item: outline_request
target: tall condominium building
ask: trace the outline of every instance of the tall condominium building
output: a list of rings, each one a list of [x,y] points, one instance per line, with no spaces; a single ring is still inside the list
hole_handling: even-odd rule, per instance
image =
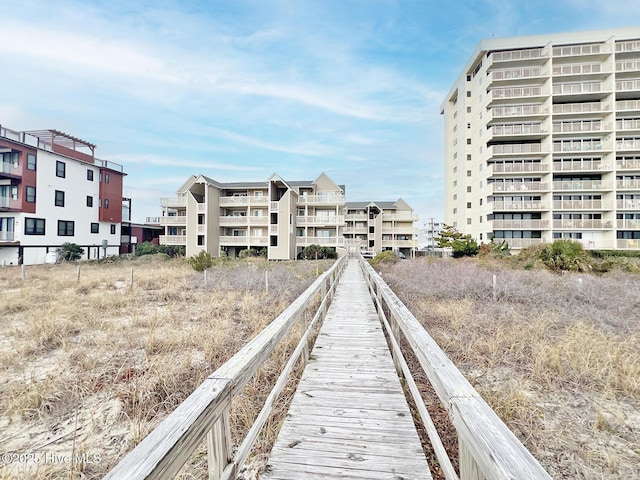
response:
[[[95,145],[55,130],[44,130],[20,132],[0,127],[0,262],[7,265],[46,263],[56,256],[56,250],[64,243],[75,243],[85,250],[85,259],[92,259],[119,254],[123,204],[122,200],[123,178],[125,174],[121,165],[94,158]]]
[[[482,40],[479,44],[441,106],[445,124],[445,222],[481,241],[506,239],[514,249],[565,237],[578,240],[588,249],[640,249],[640,28]]]
[[[222,183],[202,175],[191,176],[177,192],[177,197],[161,199],[162,216],[154,220],[166,229],[160,239],[162,245],[185,246],[187,257],[204,250],[216,256],[223,252],[230,256],[236,256],[244,249],[266,250],[269,260],[295,259],[304,248],[313,244],[333,248],[339,253],[345,253],[349,248],[366,250],[403,249],[410,253],[418,244],[411,238],[414,216],[410,207],[401,201],[387,205],[369,203],[350,206],[345,201],[345,186],[335,184],[324,172],[313,181],[288,181],[275,174],[265,182]],[[383,211],[387,212],[388,221],[382,222]],[[363,231],[357,231],[361,219],[363,224]]]

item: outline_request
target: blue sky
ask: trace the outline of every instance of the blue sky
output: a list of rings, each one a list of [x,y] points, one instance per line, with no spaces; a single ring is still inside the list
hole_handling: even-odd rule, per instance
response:
[[[220,181],[264,181],[274,172],[289,180],[311,180],[323,172],[347,188],[347,201],[405,199],[421,217],[420,225],[430,217],[442,219],[443,165],[441,102],[480,39],[621,27],[640,26],[640,1],[568,0],[525,2],[517,0],[424,1],[410,0],[160,0],[154,1],[0,0],[2,22],[0,100],[0,125],[16,130],[57,129],[97,145],[96,157],[121,163],[127,173],[124,194],[133,198],[133,221],[160,214],[159,197],[172,196],[189,175],[201,173]]]

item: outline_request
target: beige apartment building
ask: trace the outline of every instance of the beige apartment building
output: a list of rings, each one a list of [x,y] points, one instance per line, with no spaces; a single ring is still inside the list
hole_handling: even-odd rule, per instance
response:
[[[164,227],[166,233],[159,238],[162,245],[186,246],[186,255],[190,256],[204,250],[217,257],[221,252],[234,257],[246,249],[266,250],[267,258],[274,260],[295,259],[305,247],[314,244],[335,249],[340,255],[352,248],[361,248],[372,251],[387,249],[406,250],[407,254],[417,247],[417,239],[406,240],[412,230],[405,225],[415,220],[411,207],[402,201],[380,208],[370,204],[350,211],[345,200],[345,186],[335,184],[324,172],[312,181],[288,181],[275,174],[265,182],[222,183],[202,175],[192,176],[179,189],[176,197],[161,199],[162,217],[146,220]],[[353,241],[357,221],[346,222],[347,216],[364,215],[366,225],[365,230],[357,233],[364,235],[364,244]],[[395,217],[382,223],[382,211],[394,212]],[[380,213],[369,219],[376,207]],[[345,234],[348,230],[351,241],[347,242]],[[370,224],[375,228],[368,234]],[[404,225],[399,218],[407,218]]]
[[[579,240],[588,249],[640,249],[640,28],[610,30],[483,40],[479,44],[441,106],[445,124],[445,222],[481,241],[505,239],[515,249],[560,238]]]

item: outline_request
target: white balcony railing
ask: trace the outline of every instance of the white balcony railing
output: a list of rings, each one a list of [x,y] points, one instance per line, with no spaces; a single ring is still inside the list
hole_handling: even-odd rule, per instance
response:
[[[620,92],[621,91],[634,91],[640,89],[640,79],[635,79],[633,80],[626,80],[616,81],[616,91]]]
[[[495,201],[488,204],[493,211],[506,211],[539,210],[547,210],[548,208],[540,201]]]
[[[589,171],[610,170],[611,166],[608,164],[603,164],[601,160],[592,160],[584,159],[581,161],[565,161],[559,162],[557,161],[553,163],[553,168],[554,172],[563,171]]]
[[[616,110],[619,111],[631,111],[640,110],[640,100],[619,100],[621,101],[616,101]]]
[[[605,221],[601,219],[554,219],[553,222],[553,229],[600,229],[611,228],[612,224],[611,221]]]
[[[187,221],[187,217],[185,216],[161,216],[163,217],[159,217],[159,221],[160,225],[166,226],[167,225],[186,225]]]
[[[621,120],[616,120],[616,129],[619,130],[636,130],[640,129],[640,120],[636,119],[619,119]]]
[[[640,240],[634,239],[617,239],[617,248],[620,249],[625,249],[640,250]]]
[[[544,240],[540,238],[495,238],[494,242],[500,242],[504,240],[508,243],[509,247],[514,249],[525,248],[530,246],[544,243]]]
[[[616,180],[616,188],[619,189],[627,189],[636,190],[640,189],[640,180],[636,179],[624,179],[622,180]]]
[[[335,246],[333,247],[343,246],[345,241],[344,237],[320,237],[300,236],[296,236],[296,244],[300,246],[306,246],[314,244],[322,246]]]
[[[621,200],[616,200],[616,208],[622,210],[640,210],[640,199],[619,199]]]
[[[382,240],[382,246],[385,247],[417,247],[419,243],[415,240]]]
[[[227,246],[264,246],[268,245],[269,236],[219,236],[220,245]]]
[[[502,80],[508,80],[528,78],[538,77],[542,76],[542,69],[539,67],[531,67],[527,68],[520,68],[499,70],[495,70],[491,72],[491,76],[493,81]]]
[[[490,184],[492,188],[492,192],[510,192],[543,191],[548,189],[548,183],[536,182],[494,182]]]
[[[587,132],[598,132],[603,130],[603,126],[601,120],[588,120],[584,121],[560,122],[553,122],[553,133],[564,133]]]
[[[630,60],[628,61],[617,61],[616,64],[616,71],[619,72],[636,71],[640,70],[640,61],[638,60]]]
[[[615,51],[619,53],[628,52],[640,52],[640,40],[635,40],[631,41],[616,42],[615,47]]]
[[[611,49],[608,45],[602,44],[583,44],[585,45],[580,45],[556,47],[553,48],[553,57],[563,57],[587,55],[602,54],[611,53]]]
[[[574,83],[570,83],[554,84],[552,90],[553,94],[556,95],[579,94],[584,93],[596,93],[602,91],[602,86],[600,82],[578,82]]]
[[[524,60],[535,59],[547,56],[542,48],[538,48],[534,49],[530,49],[514,50],[498,52],[493,52],[490,59],[494,62]]]
[[[308,225],[342,225],[346,222],[344,216],[338,215],[332,216],[296,216],[296,224],[301,226]]]
[[[602,200],[553,200],[553,210],[603,210],[603,204]]]
[[[605,103],[595,102],[589,102],[585,103],[553,104],[553,114],[588,113],[605,112],[610,110],[610,105]]]
[[[0,231],[0,242],[10,242],[14,241],[15,237],[15,232],[13,231]]]
[[[335,205],[343,205],[345,202],[345,198],[343,194],[339,193],[326,193],[328,194],[305,195],[300,195],[298,198],[298,205],[316,205],[320,204]]]
[[[187,203],[187,201],[186,197],[165,197],[160,199],[160,203],[162,207],[185,207]]]
[[[616,160],[616,168],[619,170],[640,170],[640,158],[626,159],[622,159]]]
[[[543,132],[540,122],[535,124],[515,124],[497,125],[493,125],[490,129],[490,131],[493,136],[508,135],[524,135],[539,134]]]
[[[640,139],[634,139],[620,139],[616,140],[616,150],[640,150]]]
[[[368,220],[368,216],[365,214],[348,214],[344,217],[346,221],[356,221],[365,222]]]
[[[593,64],[579,64],[559,65],[555,65],[552,70],[554,75],[580,75],[592,73],[599,73],[603,70],[601,64],[595,63]]]
[[[536,116],[545,114],[547,110],[540,105],[533,104],[531,105],[505,106],[497,106],[490,109],[491,118],[511,117]]]
[[[553,144],[553,152],[573,152],[596,151],[600,151],[604,148],[601,140],[597,139],[598,140],[577,140],[555,141]]]
[[[617,220],[616,221],[616,225],[617,229],[638,230],[640,230],[640,219],[619,219]]]
[[[571,180],[560,180],[553,182],[553,190],[556,191],[565,190],[574,191],[581,190],[579,191],[600,190],[611,190],[610,182],[604,182],[601,180],[581,180],[577,181]]]
[[[186,235],[162,235],[158,238],[161,245],[186,245],[186,239],[187,239]]]
[[[268,196],[258,196],[249,195],[245,196],[221,196],[219,200],[220,206],[224,207],[237,206],[246,206],[250,205],[259,206],[264,206],[268,205],[269,201]]]
[[[493,155],[515,154],[532,153],[541,153],[541,144],[537,143],[530,143],[528,144],[515,144],[495,145],[491,147],[491,151]]]
[[[532,230],[547,229],[549,224],[549,220],[533,219],[495,219],[490,221],[494,230],[502,230],[506,229],[511,230]]]
[[[536,86],[530,86],[528,87],[521,87],[499,88],[491,90],[490,94],[492,100],[515,98],[524,97],[534,97],[543,95],[542,91],[542,87]]]
[[[495,163],[491,164],[492,172],[497,174],[500,173],[537,173],[535,172],[543,173],[549,171],[549,165],[538,162],[529,162],[517,163]]]

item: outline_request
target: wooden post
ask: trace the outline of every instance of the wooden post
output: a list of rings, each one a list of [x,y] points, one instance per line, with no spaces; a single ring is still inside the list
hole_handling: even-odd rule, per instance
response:
[[[25,266],[23,263],[21,266],[22,281],[23,279],[23,282],[26,278],[25,270]]]
[[[130,285],[131,289],[133,287],[134,279],[134,271],[133,267],[131,267],[130,274]]]
[[[229,409],[227,408],[215,424],[211,431],[210,430],[207,437],[208,451],[208,460],[209,480],[219,480],[225,468],[232,458],[230,429],[229,422]]]
[[[459,437],[459,456],[460,480],[486,480],[466,445],[463,439]]]
[[[309,315],[308,310],[306,307],[300,316],[300,326],[301,336],[304,336],[309,324]],[[302,366],[306,365],[309,358],[309,345],[306,341],[300,356]]]
[[[78,282],[80,281],[81,267],[79,263],[77,266],[76,279],[76,281]]]
[[[580,276],[578,279],[578,287],[581,291],[582,287],[582,279]]]
[[[497,279],[495,273],[493,276],[492,286],[493,290],[493,300],[495,303],[496,299],[496,287]]]
[[[207,272],[209,270],[205,269],[203,275],[203,279],[205,287],[207,284],[207,279],[208,281],[207,277],[207,275],[208,277]]]
[[[269,294],[269,285],[268,274],[268,270],[265,270],[265,293]]]

